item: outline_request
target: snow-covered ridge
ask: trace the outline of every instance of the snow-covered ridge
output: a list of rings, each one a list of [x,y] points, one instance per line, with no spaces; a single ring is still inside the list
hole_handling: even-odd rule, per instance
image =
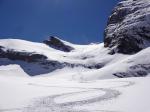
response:
[[[0,51],[1,65],[15,64],[19,64],[29,75],[38,75],[42,74],[49,73],[55,70],[64,68],[65,67],[75,68],[76,67],[82,67],[90,70],[91,69],[98,69],[102,67],[103,66],[105,66],[99,62],[93,62],[95,61],[89,62],[88,63],[87,58],[93,57],[91,53],[90,55],[88,52],[92,51],[94,49],[86,49],[89,48],[99,48],[99,46],[97,45],[76,45],[67,43],[67,42],[64,44],[69,44],[68,46],[70,46],[75,49],[74,50],[68,53],[69,52],[63,52],[63,51],[52,48],[42,43],[38,43],[32,42],[16,39],[3,39],[1,40],[0,41]],[[38,70],[34,71],[33,71],[29,68],[35,68]],[[85,53],[87,52],[87,55]],[[5,57],[5,62],[4,60]]]
[[[53,77],[59,77],[59,74],[63,73],[65,70],[66,72],[67,73],[60,76],[63,77],[71,79],[79,79],[81,78],[86,80],[97,79],[101,79],[119,77],[147,76],[150,71],[150,63],[149,59],[150,51],[149,53],[150,48],[143,50],[137,54],[131,55],[126,55],[118,53],[114,55],[109,55],[110,49],[106,48],[105,48],[103,43],[99,44],[81,45],[77,45],[67,42],[64,41],[66,45],[70,46],[71,47],[75,49],[69,52],[63,52],[63,51],[52,48],[42,43],[31,42],[23,40],[15,39],[1,39],[0,41],[1,51],[0,62],[1,66],[4,65],[10,65],[8,64],[18,65],[29,75],[43,75],[41,74],[50,75],[58,73],[56,74],[58,75],[53,75]],[[76,74],[80,74],[79,73],[81,74],[76,76]],[[5,55],[2,54],[4,53]]]

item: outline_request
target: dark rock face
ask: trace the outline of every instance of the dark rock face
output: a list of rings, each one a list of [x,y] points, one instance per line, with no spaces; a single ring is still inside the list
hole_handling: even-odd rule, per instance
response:
[[[55,37],[52,36],[48,39],[50,40],[46,40],[42,42],[44,43],[55,49],[60,50],[65,52],[69,52],[73,50],[73,48],[69,46],[64,44],[62,41]]]
[[[65,66],[67,66],[72,68],[79,67],[83,67],[89,69],[99,69],[105,66],[103,65],[105,64],[99,63],[91,65],[80,64],[76,64],[66,63],[66,62],[62,64]]]
[[[121,72],[115,73],[112,75],[119,77],[119,78],[132,77],[142,77],[147,76],[150,72],[150,64],[139,64],[137,65],[131,66],[127,72]]]
[[[150,1],[148,0],[123,0],[122,2],[118,3],[118,4],[114,9],[112,12],[111,16],[109,17],[107,26],[104,33],[104,45],[105,47],[109,47],[111,50],[110,54],[113,54],[117,52],[120,53],[128,54],[132,54],[136,53],[145,48],[150,46]]]
[[[41,54],[32,53],[28,52],[22,52],[11,50],[9,49],[5,51],[5,49],[4,51],[2,46],[0,46],[0,58],[7,58],[11,60],[18,60],[30,62],[35,62],[39,60],[46,60],[47,58],[47,57]]]
[[[45,55],[32,52],[24,52],[16,51],[12,49],[7,49],[1,46],[0,47],[0,65],[3,65],[16,64],[20,65],[22,68],[28,75],[33,76],[37,75],[44,74],[51,72],[57,69],[60,69],[64,67],[64,65],[59,62],[51,60],[47,60],[47,56],[45,56]]]

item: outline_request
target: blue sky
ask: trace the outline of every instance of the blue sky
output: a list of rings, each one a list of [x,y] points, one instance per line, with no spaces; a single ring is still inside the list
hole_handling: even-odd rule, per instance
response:
[[[62,39],[69,41],[73,43],[82,44],[87,44],[93,42],[99,42],[103,41],[103,32],[107,22],[108,17],[110,14],[113,8],[119,0],[0,0],[0,38],[17,38],[34,41],[42,41],[52,35],[60,37]]]

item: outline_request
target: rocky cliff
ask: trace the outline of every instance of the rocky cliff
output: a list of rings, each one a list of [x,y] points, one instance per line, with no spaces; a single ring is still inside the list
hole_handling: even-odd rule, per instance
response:
[[[109,17],[107,26],[104,33],[104,45],[105,47],[109,47],[111,50],[111,52],[109,53],[113,54],[117,52],[120,53],[129,54],[133,54],[138,52],[141,50],[150,46],[150,0],[123,0],[122,2],[118,3],[116,7],[114,8],[110,17]]]

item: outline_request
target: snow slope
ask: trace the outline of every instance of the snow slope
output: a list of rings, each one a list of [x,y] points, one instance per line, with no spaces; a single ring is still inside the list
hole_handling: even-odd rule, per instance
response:
[[[42,70],[45,71],[35,62],[28,62],[20,60],[12,60],[1,58],[0,61],[0,112],[150,112],[150,102],[149,98],[150,90],[149,88],[150,78],[148,74],[150,74],[150,62],[149,57],[150,53],[150,49],[149,47],[143,50],[136,54],[132,55],[125,55],[117,53],[114,55],[107,54],[109,53],[109,49],[103,47],[103,43],[99,44],[83,45],[76,45],[66,42],[66,44],[74,48],[74,50],[70,52],[63,52],[49,47],[41,43],[37,43],[16,39],[4,39],[0,41],[0,46],[2,46],[5,51],[12,49],[17,52],[33,52],[37,54],[41,54],[47,57],[47,60],[54,61],[61,63],[79,64],[86,65],[93,65],[100,64],[104,65],[100,68],[87,68],[83,66],[76,66],[72,67],[67,65],[62,68],[58,68],[53,71],[41,72],[40,76],[35,76],[33,77],[29,76],[27,70],[30,69],[31,71],[36,73]],[[120,79],[116,77],[136,77],[139,76],[145,76],[147,77],[129,78]]]
[[[0,86],[1,90],[0,95],[0,112],[149,112],[150,110],[149,106],[150,102],[149,97],[150,91],[149,86],[150,79],[149,77],[141,78],[132,78],[101,80],[87,81],[81,82],[71,81],[63,79],[59,79],[50,77],[26,77],[21,73],[22,77],[20,77],[13,75],[17,72],[13,71],[11,72],[13,76],[10,76],[0,71]]]

